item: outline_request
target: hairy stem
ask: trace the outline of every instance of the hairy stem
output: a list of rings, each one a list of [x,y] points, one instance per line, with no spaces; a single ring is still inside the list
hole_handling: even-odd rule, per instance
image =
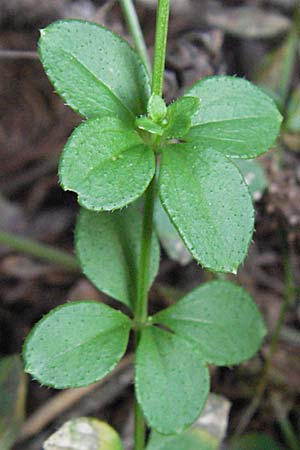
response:
[[[151,247],[151,243],[153,231],[153,220],[155,193],[155,184],[156,176],[154,175],[153,179],[148,188],[145,194],[143,223],[141,243],[141,252],[138,273],[136,300],[134,310],[134,320],[137,327],[135,331],[135,347],[137,347],[140,339],[140,328],[147,322],[148,308],[148,297],[149,275]],[[169,0],[158,0],[157,21],[155,42],[154,65],[152,80],[152,94],[162,95],[168,26],[169,10]],[[148,68],[150,68],[147,51],[132,0],[120,0],[127,22],[135,43],[136,49]],[[135,397],[135,430],[134,434],[135,446],[135,450],[144,450],[145,446],[146,425],[142,411]],[[153,142],[153,146],[157,145]]]
[[[144,450],[145,446],[146,430],[146,424],[144,418],[143,413],[136,399],[135,398],[134,413],[135,428],[134,431],[134,439],[135,445],[134,449],[137,450]]]
[[[142,233],[141,250],[137,288],[137,295],[134,314],[134,320],[137,325],[142,325],[146,322],[148,313],[148,296],[149,274],[150,261],[151,245],[153,229],[153,217],[155,193],[155,177],[154,177],[147,190],[145,195],[143,225]],[[135,450],[144,450],[145,446],[145,437],[146,427],[142,411],[136,399],[135,400]],[[137,347],[140,339],[140,332],[137,328],[135,332],[135,347]]]
[[[152,93],[161,97],[163,89],[163,82],[165,65],[165,61],[167,40],[168,28],[169,12],[169,8],[170,0],[158,0],[157,18],[156,27],[155,44],[154,63],[152,83]]]
[[[137,300],[135,306],[135,321],[139,324],[144,324],[147,319],[147,308],[148,288],[150,257],[152,236],[153,224],[154,201],[155,195],[155,176],[149,186],[145,194],[144,207],[143,228],[142,233],[141,252],[137,288]]]
[[[138,17],[132,0],[120,0],[120,2],[126,21],[134,42],[136,50],[140,57],[144,63],[148,70],[149,74],[151,73],[151,65],[150,60],[142,31],[140,25]]]
[[[0,243],[14,250],[31,255],[45,261],[62,266],[69,270],[78,272],[80,271],[80,267],[75,257],[63,251],[55,249],[49,246],[27,238],[21,237],[9,232],[0,231]]]

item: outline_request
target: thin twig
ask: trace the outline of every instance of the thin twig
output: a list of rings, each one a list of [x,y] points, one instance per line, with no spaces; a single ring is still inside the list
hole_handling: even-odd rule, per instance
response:
[[[0,59],[26,59],[37,60],[38,58],[38,53],[35,51],[12,50],[8,50],[0,49]]]
[[[60,250],[54,248],[34,240],[19,236],[15,234],[0,230],[0,244],[4,245],[16,251],[31,255],[40,259],[63,267],[71,271],[80,272],[80,267],[75,257],[67,252]]]

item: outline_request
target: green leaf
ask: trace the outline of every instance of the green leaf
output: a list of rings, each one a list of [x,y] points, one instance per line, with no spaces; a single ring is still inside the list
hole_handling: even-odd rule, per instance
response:
[[[147,71],[132,48],[118,36],[107,29],[93,23],[77,20],[61,20],[50,25],[45,29],[41,31],[41,37],[39,41],[39,52],[42,63],[49,78],[57,91],[67,103],[71,107],[85,117],[108,116],[118,117],[124,121],[134,121],[134,116],[146,113],[147,101],[150,95],[150,85]]]
[[[277,442],[272,438],[264,433],[259,433],[253,432],[245,435],[239,438],[233,442],[231,446],[231,450],[281,450],[281,448]]]
[[[186,96],[181,98],[180,98],[168,106],[166,119],[167,123],[164,134],[165,138],[182,138],[189,130],[191,126],[192,121],[192,117],[199,109],[200,102],[198,97]]]
[[[135,124],[139,129],[144,130],[152,134],[156,134],[160,136],[163,135],[164,130],[160,125],[156,123],[151,119],[147,117],[143,116],[144,117],[138,117],[135,122]]]
[[[191,428],[178,435],[163,435],[152,430],[146,450],[215,450],[219,449],[220,445],[224,438],[226,431],[230,406],[230,402],[223,397],[214,394],[210,394],[201,415]]]
[[[250,358],[258,351],[265,333],[264,323],[257,307],[248,293],[242,288],[230,282],[224,281],[213,281],[200,286],[187,295],[174,305],[160,312],[153,317],[153,321],[164,325],[178,335],[197,345],[204,361],[217,365],[225,366],[239,363]]]
[[[187,96],[197,96],[200,100],[200,109],[192,118],[192,126],[185,139],[196,143],[204,150],[213,149],[230,157],[253,158],[267,151],[274,143],[278,135],[282,118],[273,100],[257,87],[244,79],[227,76],[217,76],[204,79],[198,82],[187,92]]]
[[[25,410],[26,388],[26,379],[21,361],[18,355],[11,355],[0,359],[0,433],[0,446],[1,450],[10,450],[20,431],[24,420]]]
[[[164,150],[160,169],[159,187],[161,200],[171,219],[192,255],[205,267],[215,271],[236,273],[238,267],[245,257],[252,236],[254,220],[254,213],[250,195],[241,174],[231,161],[221,154],[212,150],[202,150],[200,145],[185,144],[169,145]]]
[[[159,96],[154,94],[150,97],[147,108],[148,113],[152,119],[154,121],[159,123],[160,122],[165,118],[167,112],[167,108],[165,103],[163,99]]]
[[[192,260],[192,256],[185,246],[181,238],[173,225],[170,220],[166,212],[162,206],[160,200],[157,198],[155,205],[154,217],[156,229],[159,238],[164,249],[168,253],[169,258],[177,262],[183,266],[187,264]]]
[[[26,363],[25,370],[43,384],[59,389],[84,386],[95,382],[102,378],[114,368],[126,350],[130,328],[130,321],[127,316],[103,304],[93,301],[77,301],[60,306],[54,309],[35,325],[26,340],[23,352],[23,356]]]
[[[192,424],[198,417],[205,403],[209,389],[209,373],[207,368],[203,363],[199,354],[193,346],[180,337],[155,327],[148,327],[143,330],[136,354],[135,369],[135,385],[137,398],[149,425],[162,434],[169,434],[180,433],[186,427]]]
[[[134,203],[127,208],[113,213],[96,213],[82,209],[79,216],[76,231],[76,251],[85,274],[100,290],[133,308],[136,296],[137,282],[137,276],[140,254],[140,246],[142,230],[142,214]],[[159,264],[159,245],[154,232],[152,238],[149,288],[158,272]]]
[[[152,432],[149,442],[146,448],[146,450],[204,450],[216,450],[219,448],[219,444],[216,438],[211,436],[207,432],[194,428],[192,428],[179,435],[172,435],[168,436],[160,434],[156,432]]]
[[[255,160],[251,160],[235,159],[234,162],[240,170],[248,187],[254,201],[260,200],[264,192],[268,185],[268,181],[265,174],[264,170],[259,161]]]
[[[97,419],[92,418],[80,417],[67,422],[62,426],[52,435],[46,441],[43,446],[44,450],[114,450],[125,450],[118,434],[113,428],[106,423]]]
[[[60,181],[64,189],[73,191],[77,193],[79,203],[88,209],[99,211],[121,208],[140,197],[146,189],[155,172],[155,157],[153,151],[144,144],[142,140],[134,130],[129,128],[118,119],[106,117],[102,118],[91,119],[81,125],[73,132],[66,145],[60,161],[59,171]]]

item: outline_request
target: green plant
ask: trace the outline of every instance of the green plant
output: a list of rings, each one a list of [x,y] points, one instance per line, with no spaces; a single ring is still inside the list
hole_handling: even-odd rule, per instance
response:
[[[77,193],[81,208],[76,229],[76,247],[79,260],[84,272],[97,287],[128,307],[128,316],[99,302],[87,301],[69,303],[55,309],[38,323],[27,338],[24,350],[27,372],[44,384],[58,388],[75,387],[95,382],[112,370],[125,352],[130,330],[135,334],[136,357],[135,362],[135,450],[145,449],[145,417],[149,426],[163,434],[180,433],[199,416],[209,391],[209,374],[207,364],[230,365],[246,360],[258,350],[265,332],[264,325],[257,308],[248,293],[236,285],[226,281],[216,281],[200,286],[170,308],[148,318],[147,305],[148,291],[158,271],[159,247],[153,225],[153,211],[157,188],[163,206],[192,255],[203,266],[215,272],[236,272],[247,252],[254,225],[254,213],[250,194],[241,174],[231,158],[253,158],[266,151],[273,143],[279,131],[281,117],[274,103],[268,96],[244,79],[226,76],[208,78],[198,82],[179,99],[167,106],[162,99],[162,90],[169,6],[168,0],[159,0],[158,6],[156,41],[152,85],[146,68],[128,44],[110,31],[95,24],[74,20],[59,21],[42,30],[39,45],[40,58],[55,89],[71,107],[86,119],[73,133],[66,145],[60,161],[59,174],[63,188]]]

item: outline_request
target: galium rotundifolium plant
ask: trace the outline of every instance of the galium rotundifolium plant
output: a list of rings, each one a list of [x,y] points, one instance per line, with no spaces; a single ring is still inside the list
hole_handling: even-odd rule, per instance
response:
[[[219,76],[202,79],[185,92],[183,96],[167,106],[159,93],[152,89],[147,70],[133,49],[116,34],[96,24],[77,20],[64,20],[53,23],[41,32],[39,52],[43,66],[56,91],[68,105],[83,117],[83,122],[71,135],[62,154],[59,167],[60,183],[64,189],[76,192],[81,208],[75,232],[76,252],[84,273],[100,290],[127,306],[128,315],[99,302],[86,300],[71,302],[56,308],[37,323],[26,340],[24,351],[27,372],[43,384],[60,389],[87,385],[101,379],[115,367],[125,353],[130,330],[136,335],[135,374],[136,415],[144,417],[150,427],[162,434],[177,434],[194,422],[201,412],[209,391],[209,364],[221,366],[234,365],[250,358],[258,349],[266,331],[257,307],[244,289],[229,281],[214,281],[203,284],[174,304],[151,317],[147,316],[147,293],[159,269],[159,246],[153,224],[154,199],[157,192],[164,208],[193,257],[204,267],[216,272],[236,272],[245,257],[253,233],[254,213],[251,197],[242,175],[234,163],[234,158],[253,158],[267,151],[274,142],[279,132],[281,116],[273,102],[266,94],[244,79],[228,76]]]

